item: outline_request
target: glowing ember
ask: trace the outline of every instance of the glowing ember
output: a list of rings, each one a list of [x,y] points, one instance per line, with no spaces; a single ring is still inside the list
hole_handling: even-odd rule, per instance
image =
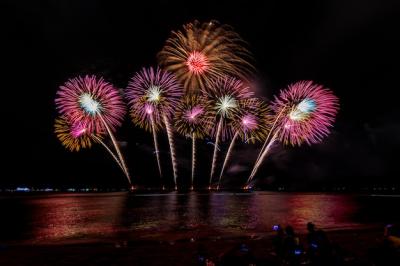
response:
[[[79,98],[79,103],[82,108],[88,113],[91,115],[95,115],[97,113],[101,110],[101,104],[95,100],[93,98],[90,94],[86,93],[83,93]]]
[[[86,129],[82,123],[77,122],[75,123],[71,126],[71,134],[74,138],[78,138],[83,135],[86,131]]]
[[[242,119],[242,125],[245,131],[249,130],[253,130],[257,128],[258,124],[257,122],[257,118],[254,116],[250,114],[249,115],[245,115]]]
[[[161,95],[162,91],[160,86],[151,86],[148,91],[147,97],[149,102],[153,102],[156,103],[160,101],[161,97]]]
[[[207,59],[205,55],[199,52],[195,51],[194,50],[189,56],[186,63],[189,69],[189,71],[197,75],[200,74],[201,74],[208,68],[209,64]]]
[[[316,103],[314,100],[306,98],[307,99],[302,100],[290,113],[289,115],[290,119],[298,121],[298,120],[302,120],[307,118],[316,108]]]
[[[200,106],[196,106],[194,107],[190,110],[187,111],[185,115],[186,115],[187,119],[192,120],[194,120],[200,115],[204,112],[204,108],[203,108]]]
[[[219,113],[223,116],[226,116],[230,111],[235,109],[237,106],[236,99],[230,95],[224,95],[223,97],[219,98],[216,104],[216,108],[218,113]]]

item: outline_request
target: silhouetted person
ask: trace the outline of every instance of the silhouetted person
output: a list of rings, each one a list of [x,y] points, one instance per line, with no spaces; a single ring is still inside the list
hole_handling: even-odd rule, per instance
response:
[[[283,246],[285,235],[283,228],[279,225],[274,225],[273,229],[276,233],[277,234],[273,237],[272,241],[274,248],[274,250],[278,258],[282,259],[283,257]]]
[[[392,225],[393,224],[389,224],[384,227],[383,239],[382,244],[374,248],[370,249],[368,254],[371,259],[374,263],[374,265],[381,266],[390,266],[399,265],[400,257],[400,231],[396,230],[396,226]],[[396,238],[399,240],[398,245],[396,245]]]
[[[285,228],[285,231],[286,235],[283,242],[283,248],[284,264],[289,265],[296,265],[300,264],[300,260],[302,253],[302,249],[300,245],[300,241],[296,234],[295,233],[293,227],[290,226],[290,225]]]
[[[208,254],[204,245],[203,244],[199,244],[197,250],[197,265],[202,266],[208,265],[207,264],[208,259]]]
[[[307,225],[308,235],[307,233],[308,251],[308,256],[313,266],[314,265],[330,265],[333,263],[331,259],[332,259],[331,248],[330,242],[327,237],[324,231],[315,229],[315,225],[310,222]]]

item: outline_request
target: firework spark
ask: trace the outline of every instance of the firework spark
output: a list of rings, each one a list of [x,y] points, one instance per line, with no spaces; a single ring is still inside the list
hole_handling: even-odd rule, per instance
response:
[[[192,137],[192,162],[191,185],[192,189],[193,187],[194,180],[196,161],[196,139],[201,139],[205,137],[208,133],[210,129],[212,124],[211,122],[213,118],[213,112],[210,112],[205,100],[198,95],[186,95],[182,100],[177,108],[174,121],[176,130],[181,134],[187,137]]]
[[[126,164],[113,133],[117,127],[121,125],[125,114],[125,105],[119,92],[114,86],[100,78],[93,76],[86,76],[73,78],[67,81],[64,85],[60,86],[55,102],[60,114],[68,118],[73,123],[80,123],[84,126],[85,130],[91,133],[98,134],[108,133],[111,139],[120,161],[123,166],[124,170],[127,174],[129,183],[131,182]]]
[[[151,68],[144,68],[135,74],[129,83],[126,91],[126,95],[130,108],[130,112],[133,122],[140,127],[153,132],[154,145],[157,146],[155,133],[163,124],[166,125],[171,154],[171,159],[173,167],[175,185],[176,185],[177,173],[175,150],[170,122],[172,116],[179,101],[183,94],[183,91],[180,84],[173,74],[158,68],[157,69]],[[156,147],[157,159],[161,178],[161,167],[158,152],[158,147]]]
[[[249,77],[254,68],[250,62],[252,60],[249,51],[245,48],[246,44],[234,30],[229,25],[221,25],[215,21],[205,23],[195,22],[184,25],[182,31],[173,32],[158,56],[160,64],[166,69],[176,74],[177,78],[184,84],[185,91],[198,92],[203,89],[212,81],[227,75],[235,76],[245,80]]]
[[[214,81],[207,87],[203,90],[203,94],[214,115],[215,119],[214,121],[218,126],[211,130],[211,135],[215,137],[215,145],[213,155],[209,184],[211,185],[213,176],[215,171],[217,155],[217,150],[220,140],[224,141],[232,136],[233,130],[231,123],[234,119],[235,115],[239,108],[239,101],[250,97],[254,94],[248,90],[250,89],[242,83],[244,82],[232,77],[223,77],[225,78],[220,78]]]
[[[246,143],[254,143],[257,141],[261,141],[265,140],[270,129],[272,117],[270,113],[270,110],[265,103],[255,98],[250,98],[239,101],[239,107],[236,113],[235,112],[235,117],[231,123],[235,133],[232,139],[225,157],[223,165],[220,174],[218,184],[218,188],[219,188],[222,178],[224,171],[229,160],[236,140],[238,136]]]
[[[277,113],[272,129],[274,133],[272,138],[266,140],[249,178],[248,182],[252,180],[261,164],[275,141],[279,140],[285,145],[299,146],[305,142],[309,145],[321,142],[323,138],[328,135],[332,126],[339,108],[339,103],[338,99],[330,90],[325,88],[321,85],[316,84],[311,81],[300,81],[290,85],[286,89],[281,91],[279,96],[275,98],[272,108]]]

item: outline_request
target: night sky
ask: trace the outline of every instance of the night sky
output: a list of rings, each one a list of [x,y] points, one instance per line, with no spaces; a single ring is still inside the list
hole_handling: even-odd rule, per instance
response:
[[[311,79],[332,89],[340,99],[341,108],[332,134],[321,144],[310,147],[293,148],[277,146],[257,176],[257,182],[267,188],[281,184],[297,188],[339,185],[360,186],[378,184],[400,184],[399,155],[400,148],[399,89],[399,53],[400,45],[399,28],[400,6],[398,1],[364,0],[266,1],[242,1],[238,4],[231,1],[186,1],[171,3],[167,1],[130,1],[83,1],[49,0],[45,1],[12,1],[1,8],[1,30],[3,77],[1,84],[2,144],[2,172],[0,179],[0,187],[20,185],[47,186],[81,186],[120,187],[126,185],[125,178],[115,163],[100,146],[78,153],[71,153],[63,148],[53,133],[53,124],[56,114],[54,100],[58,86],[71,77],[82,74],[97,74],[121,88],[125,88],[131,76],[143,66],[156,65],[156,56],[173,30],[180,29],[182,24],[195,20],[206,21],[213,19],[232,26],[248,42],[255,59],[258,72],[257,96],[267,100],[288,84],[298,80]],[[124,125],[117,133],[134,180],[149,186],[158,184],[157,166],[153,153],[152,135],[134,127],[127,115]],[[240,185],[246,180],[260,145],[239,145],[227,170],[226,186]],[[191,141],[177,136],[179,164],[179,183],[187,183],[190,177]],[[204,143],[199,144],[198,182],[204,184],[208,181],[213,146]],[[161,154],[166,177],[172,184],[172,174],[165,134],[160,134]]]

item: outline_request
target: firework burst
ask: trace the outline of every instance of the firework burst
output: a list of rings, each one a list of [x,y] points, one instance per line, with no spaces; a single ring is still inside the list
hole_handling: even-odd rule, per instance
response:
[[[163,115],[170,119],[183,94],[183,92],[180,84],[173,74],[162,70],[158,68],[157,69],[151,68],[144,68],[133,76],[129,83],[125,93],[130,109],[130,114],[134,123],[136,125],[149,131],[153,131],[152,119],[154,121],[154,125],[157,131],[162,124]]]
[[[60,117],[56,118],[54,126],[54,131],[57,137],[65,148],[73,152],[75,151],[77,152],[83,149],[87,148],[91,148],[93,142],[97,142],[97,140],[92,136],[96,136],[97,138],[101,138],[101,135],[89,133],[82,122],[75,122],[73,123],[64,117]]]
[[[99,134],[92,133],[87,129],[83,123],[79,122],[71,122],[66,118],[61,116],[55,120],[54,131],[57,137],[65,148],[71,151],[80,151],[80,149],[91,148],[92,143],[100,143],[110,154],[117,163],[128,179],[129,177],[128,173],[125,170],[123,166],[115,154],[111,150],[103,141],[103,136]]]
[[[104,120],[113,132],[116,128],[121,125],[125,114],[125,106],[120,93],[113,85],[103,80],[103,78],[98,78],[94,76],[86,76],[84,77],[80,77],[72,78],[62,85],[57,93],[56,101],[56,106],[61,115],[65,115],[72,121],[78,121],[84,124],[87,129],[91,132],[102,133],[106,131],[103,121]]]
[[[289,86],[288,89],[281,91],[279,97],[276,97],[273,104],[273,108],[277,114],[282,112],[282,115],[278,122],[278,126],[280,130],[278,138],[286,145],[300,146],[304,142],[309,145],[321,142],[324,137],[328,135],[334,121],[339,108],[338,99],[330,90],[325,88],[321,85],[316,84],[311,81],[300,81]]]
[[[211,121],[214,117],[207,103],[203,97],[196,95],[186,95],[181,101],[177,108],[174,121],[176,130],[182,135],[188,137],[194,137],[198,139],[203,139],[209,132],[211,125]]]
[[[235,133],[238,134],[245,143],[254,143],[258,141],[264,141],[269,131],[270,126],[273,121],[270,108],[262,101],[256,98],[251,98],[239,101],[239,107],[232,122],[232,127]]]
[[[265,140],[269,131],[272,120],[272,116],[270,113],[270,108],[263,102],[255,98],[239,100],[239,108],[235,113],[235,117],[231,123],[235,133],[234,134],[225,157],[223,165],[220,174],[218,184],[218,189],[221,182],[224,171],[232,153],[233,148],[236,140],[239,136],[245,143],[254,143],[257,141],[261,141]]]
[[[158,55],[160,64],[166,69],[176,74],[177,78],[183,83],[186,91],[197,92],[204,88],[212,81],[227,75],[235,76],[240,78],[246,80],[254,69],[250,61],[252,60],[249,52],[245,47],[245,43],[235,31],[229,25],[221,25],[215,21],[205,23],[195,22],[184,25],[182,31],[173,32],[171,37],[167,40],[165,45]]]
[[[253,93],[249,91],[249,88],[240,80],[232,77],[223,77],[214,81],[203,90],[203,94],[214,115],[217,127],[211,130],[211,135],[215,137],[215,143],[212,162],[212,165],[209,184],[211,185],[216,165],[217,152],[220,139],[223,141],[232,137],[233,128],[231,123],[234,119],[235,115],[238,111],[240,106],[239,105],[240,100],[252,97]]]
[[[202,139],[208,134],[212,124],[213,114],[210,110],[209,105],[208,107],[204,98],[198,95],[186,95],[182,100],[177,108],[174,121],[176,130],[181,134],[187,137],[192,137],[192,163],[191,188],[193,189],[196,161],[196,139]]]
[[[339,100],[330,90],[325,88],[321,85],[316,84],[311,81],[300,81],[290,85],[286,89],[281,91],[279,96],[275,98],[272,108],[275,111],[276,117],[271,130],[273,133],[271,138],[268,136],[266,140],[250,176],[248,182],[252,179],[275,141],[279,140],[286,145],[299,146],[305,142],[309,145],[321,142],[329,133],[334,121],[339,108]]]
[[[121,125],[125,114],[125,105],[119,92],[114,86],[100,78],[93,76],[86,76],[73,78],[67,81],[64,85],[60,86],[55,102],[57,108],[62,116],[66,117],[70,120],[72,124],[79,123],[88,133],[99,134],[108,133],[120,160],[119,161],[122,165],[127,176],[129,183],[132,183],[128,173],[128,169],[113,133],[117,127]]]
[[[173,167],[175,186],[177,177],[177,169],[175,151],[170,120],[183,94],[182,88],[180,84],[173,74],[158,68],[157,69],[151,68],[144,68],[135,74],[129,83],[126,91],[126,95],[130,108],[130,112],[133,122],[140,127],[153,132],[153,138],[156,151],[157,162],[159,167],[160,177],[162,176],[156,132],[164,124],[167,131],[171,154],[171,158]]]

